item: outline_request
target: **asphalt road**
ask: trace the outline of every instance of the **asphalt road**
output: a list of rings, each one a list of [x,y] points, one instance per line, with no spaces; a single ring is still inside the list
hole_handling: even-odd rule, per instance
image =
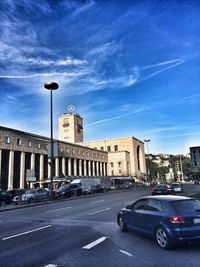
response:
[[[100,267],[104,266],[115,267],[168,267],[172,266],[177,267],[200,267],[200,246],[190,245],[180,246],[170,251],[166,251],[159,248],[155,241],[137,234],[129,232],[123,233],[120,232],[116,223],[116,215],[118,210],[142,196],[150,194],[150,188],[140,188],[129,191],[114,194],[98,195],[94,197],[69,200],[44,205],[40,205],[23,209],[18,209],[0,212],[0,267],[7,267],[57,267],[65,266],[68,267]],[[200,185],[185,185],[185,194],[195,193],[200,191]]]

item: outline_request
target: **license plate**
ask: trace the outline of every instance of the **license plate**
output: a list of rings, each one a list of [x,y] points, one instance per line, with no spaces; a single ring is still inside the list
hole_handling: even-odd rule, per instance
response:
[[[194,218],[193,221],[194,224],[196,224],[200,223],[200,218]]]

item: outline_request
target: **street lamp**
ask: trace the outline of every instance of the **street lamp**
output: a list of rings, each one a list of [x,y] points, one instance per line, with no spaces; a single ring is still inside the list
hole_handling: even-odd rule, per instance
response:
[[[150,141],[150,139],[145,139],[144,141],[147,145],[148,161],[147,167],[148,177],[149,178],[151,178],[150,175],[151,177],[150,172],[150,166],[149,153],[149,148],[148,144]]]
[[[53,199],[53,159],[54,155],[53,150],[53,104],[52,95],[52,91],[58,89],[59,86],[58,85],[56,82],[47,82],[44,84],[44,88],[50,90],[50,123],[51,127],[50,134],[50,148],[51,146],[50,155],[50,167],[51,173],[50,178],[51,188],[50,193],[51,191],[51,196]]]

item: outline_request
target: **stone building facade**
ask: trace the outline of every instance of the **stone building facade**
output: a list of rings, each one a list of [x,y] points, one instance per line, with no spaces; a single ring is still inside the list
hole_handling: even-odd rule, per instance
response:
[[[144,143],[134,137],[125,137],[121,138],[115,138],[95,141],[91,141],[80,143],[82,145],[99,150],[108,152],[108,175],[113,176],[135,176],[139,178],[144,174],[146,174],[145,154],[144,149]]]
[[[51,176],[50,164],[48,164],[48,150],[49,138],[42,136],[0,126],[0,189],[24,188],[26,185],[26,176],[27,170],[31,170],[35,173],[36,181],[40,184]],[[94,149],[77,144],[54,140],[58,148],[57,155],[54,160],[53,164],[54,166],[53,171],[54,169],[53,177],[67,176],[107,176],[107,168],[108,156],[107,152]]]

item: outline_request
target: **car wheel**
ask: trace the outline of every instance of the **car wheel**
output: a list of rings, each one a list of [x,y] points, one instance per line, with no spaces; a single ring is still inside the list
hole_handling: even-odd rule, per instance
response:
[[[30,203],[34,203],[34,199],[32,198],[30,198],[28,202]]]
[[[163,249],[169,249],[173,247],[173,245],[172,241],[171,241],[169,236],[166,230],[162,227],[158,227],[156,230],[155,236],[156,238],[156,240],[159,246]]]
[[[123,232],[127,231],[127,229],[124,221],[123,216],[119,216],[118,222],[120,230]]]

